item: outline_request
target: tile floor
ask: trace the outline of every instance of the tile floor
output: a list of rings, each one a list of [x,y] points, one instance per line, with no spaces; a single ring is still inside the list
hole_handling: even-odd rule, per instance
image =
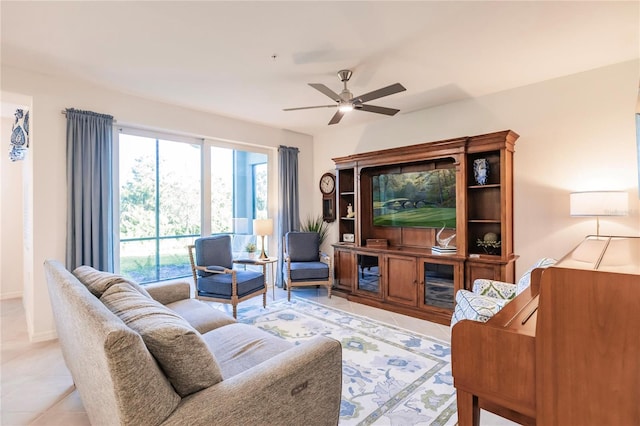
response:
[[[0,300],[0,317],[1,321],[0,334],[0,425],[7,426],[32,425],[53,425],[76,426],[90,424],[69,372],[64,363],[57,340],[37,343],[30,343],[28,339],[25,315],[21,299]],[[293,294],[349,312],[371,318],[450,342],[450,332],[448,327],[352,302],[340,297],[327,298],[325,289],[300,288],[293,290]],[[483,411],[481,418],[481,426],[510,426],[516,424]],[[231,314],[230,305],[210,303],[215,307]],[[275,299],[286,298],[286,292],[280,289],[275,289]],[[242,304],[261,304],[261,298],[255,298]],[[272,301],[271,289],[266,304]]]

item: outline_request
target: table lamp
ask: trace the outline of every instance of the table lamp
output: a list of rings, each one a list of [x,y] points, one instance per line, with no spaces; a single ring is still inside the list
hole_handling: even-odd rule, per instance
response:
[[[599,236],[599,216],[626,216],[628,213],[628,194],[623,191],[589,191],[585,192],[575,192],[570,194],[570,216],[596,216],[597,229],[596,236]]]
[[[273,219],[253,219],[253,234],[261,236],[262,248],[260,259],[267,259],[268,257],[265,251],[265,244],[264,239],[266,235],[271,235],[273,232]]]

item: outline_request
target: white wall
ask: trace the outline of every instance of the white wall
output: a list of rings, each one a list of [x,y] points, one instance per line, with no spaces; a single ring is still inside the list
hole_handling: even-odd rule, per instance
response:
[[[631,61],[478,98],[386,118],[372,124],[354,127],[334,126],[314,139],[315,177],[334,167],[331,158],[350,154],[509,129],[521,135],[516,144],[514,179],[515,252],[520,255],[517,265],[517,277],[540,256],[560,257],[589,234],[595,234],[595,219],[569,217],[569,192],[584,190],[626,190],[629,194],[630,215],[626,217],[601,218],[601,233],[617,235],[640,235],[640,221],[637,154],[634,117],[638,93],[639,61]],[[338,241],[337,226],[332,225],[331,240]],[[318,209],[319,201],[314,200]]]
[[[0,165],[0,291],[0,299],[21,297],[23,293],[22,265],[23,261],[23,244],[22,240],[23,214],[22,192],[23,188],[22,174],[24,169],[22,161],[13,162],[9,161],[9,144],[12,127],[14,120],[9,117],[2,117],[0,129],[1,134]]]
[[[24,301],[31,341],[43,340],[56,336],[42,265],[45,259],[55,259],[65,262],[66,222],[66,120],[60,111],[69,107],[114,115],[118,123],[182,133],[200,137],[217,138],[271,148],[273,161],[277,159],[276,149],[280,145],[299,147],[300,188],[308,188],[313,186],[313,175],[305,172],[313,169],[313,157],[312,136],[305,135],[152,101],[111,91],[86,83],[62,79],[17,69],[2,64],[2,90],[28,95],[32,100],[31,146],[25,166],[29,176],[25,183],[28,192],[25,198],[26,223],[30,224],[25,231],[25,262]],[[312,202],[310,191],[300,191],[301,212],[303,218]],[[277,182],[277,177],[272,175],[272,182]],[[276,212],[274,206],[271,212],[274,216]]]

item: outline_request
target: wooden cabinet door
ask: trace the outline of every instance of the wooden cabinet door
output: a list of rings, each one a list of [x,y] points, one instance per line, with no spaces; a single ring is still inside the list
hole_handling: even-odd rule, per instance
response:
[[[354,285],[355,259],[355,253],[351,250],[344,250],[335,248],[334,253],[334,287],[338,289],[344,290],[349,292],[353,291]]]
[[[371,298],[381,300],[383,296],[382,287],[383,289],[383,274],[382,276],[383,265],[381,261],[384,256],[374,253],[357,252],[356,255],[356,276],[354,280],[354,293]]]
[[[446,318],[450,319],[451,313],[454,307],[455,293],[462,287],[463,262],[443,259],[430,258],[426,258],[421,260],[420,264],[421,286],[420,294],[421,298],[420,305],[421,308],[430,310],[441,314]]]
[[[496,263],[479,262],[467,261],[465,275],[465,289],[472,291],[473,283],[476,279],[485,279],[503,281],[510,277],[505,277],[504,269],[503,265]],[[514,281],[506,281],[511,283]]]
[[[385,255],[385,280],[386,284],[384,297],[386,301],[392,302],[413,307],[417,307],[418,297],[417,262],[416,257]]]

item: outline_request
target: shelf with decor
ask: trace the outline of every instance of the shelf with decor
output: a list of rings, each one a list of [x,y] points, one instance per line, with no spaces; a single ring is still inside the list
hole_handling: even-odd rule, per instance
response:
[[[446,324],[449,320],[453,308],[455,291],[461,288],[470,288],[474,279],[483,278],[514,282],[516,256],[513,252],[513,155],[517,134],[509,130],[483,135],[457,138],[352,155],[333,159],[336,165],[340,242],[334,245],[334,253],[341,265],[336,273],[336,285],[347,298],[381,308]],[[455,248],[450,253],[439,254],[431,248],[444,247],[445,241]],[[370,265],[375,264],[377,279],[366,280]],[[355,216],[347,216],[347,207],[351,203]],[[371,283],[370,289],[363,283]]]
[[[356,211],[355,170],[353,167],[338,168],[337,170],[338,204],[337,209],[339,216],[338,220],[339,224],[339,241],[345,243],[354,244],[356,240]],[[349,211],[354,212],[349,217]]]

